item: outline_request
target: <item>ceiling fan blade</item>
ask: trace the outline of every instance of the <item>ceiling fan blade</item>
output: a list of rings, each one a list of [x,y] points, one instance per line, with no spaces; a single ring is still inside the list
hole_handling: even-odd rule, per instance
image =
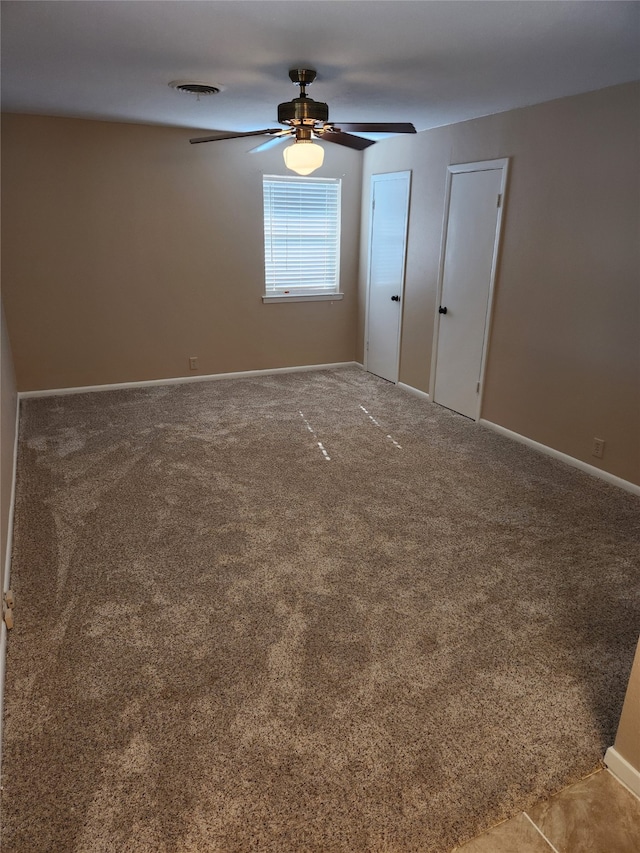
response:
[[[336,130],[324,130],[319,135],[322,140],[332,142],[358,150],[363,150],[376,143],[372,140],[366,139]]]
[[[188,141],[193,144],[245,137],[264,135],[273,135],[281,132],[281,128],[271,128],[267,129],[245,132],[223,132],[223,131],[204,137],[192,138]]]
[[[248,153],[255,153],[262,152],[274,147],[284,141],[294,133],[293,129],[282,131],[256,147],[251,149]]]
[[[336,130],[343,130],[358,133],[416,133],[416,129],[412,123],[347,123],[337,122],[334,126]]]

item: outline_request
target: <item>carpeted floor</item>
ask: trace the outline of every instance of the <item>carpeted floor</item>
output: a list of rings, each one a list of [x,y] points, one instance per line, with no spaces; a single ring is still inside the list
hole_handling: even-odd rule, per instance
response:
[[[245,853],[401,853],[441,853],[595,769],[613,740],[640,626],[640,499],[518,445],[355,368],[42,399],[23,401],[12,587],[17,597],[16,624],[8,643],[3,785],[3,848],[9,853]]]

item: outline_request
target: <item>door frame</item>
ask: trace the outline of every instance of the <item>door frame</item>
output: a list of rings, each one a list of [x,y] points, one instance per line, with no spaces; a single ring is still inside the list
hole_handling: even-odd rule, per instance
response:
[[[400,170],[398,171],[372,174],[370,182],[369,205],[369,228],[367,260],[367,276],[365,312],[364,369],[368,372],[369,348],[369,308],[371,288],[371,260],[373,241],[374,210],[373,205],[375,196],[374,191],[374,184],[381,181],[396,180],[400,176],[406,176],[408,181],[407,211],[402,264],[402,278],[400,288],[400,310],[398,314],[398,321],[397,336],[398,342],[394,384],[398,383],[399,379],[402,331],[404,308],[404,300],[410,212],[411,202],[412,170]]]
[[[484,389],[484,379],[492,325],[494,294],[502,232],[502,225],[504,216],[510,157],[500,159],[448,165],[447,172],[445,194],[445,202],[442,231],[436,295],[436,306],[442,305],[442,295],[451,195],[452,179],[455,174],[495,170],[502,170],[499,194],[500,196],[493,249],[483,343],[480,368],[478,401],[474,419],[476,422],[480,419]],[[435,387],[437,371],[437,361],[440,321],[440,315],[438,311],[435,317],[430,378],[431,398],[435,403]]]

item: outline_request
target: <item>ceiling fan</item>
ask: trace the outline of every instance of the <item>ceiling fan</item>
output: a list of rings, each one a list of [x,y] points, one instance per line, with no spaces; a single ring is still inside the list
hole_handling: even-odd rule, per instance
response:
[[[288,126],[284,129],[272,128],[243,132],[220,132],[208,136],[189,139],[192,144],[254,136],[267,136],[272,137],[253,149],[250,153],[262,151],[294,137],[295,143],[284,150],[284,158],[286,166],[301,175],[308,175],[323,164],[324,149],[312,141],[316,138],[336,143],[357,150],[362,150],[374,144],[373,140],[364,138],[351,133],[417,133],[412,123],[337,123],[329,122],[328,104],[314,100],[307,95],[306,88],[316,79],[316,71],[308,69],[293,69],[289,71],[290,80],[301,88],[297,98],[278,105],[278,123]]]

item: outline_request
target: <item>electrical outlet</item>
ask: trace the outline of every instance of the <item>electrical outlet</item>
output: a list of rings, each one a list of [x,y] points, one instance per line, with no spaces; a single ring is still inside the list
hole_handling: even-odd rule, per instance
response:
[[[605,441],[602,439],[594,437],[593,441],[592,450],[592,456],[598,458],[602,458],[604,454]]]
[[[195,356],[189,358],[189,364],[190,370],[198,370],[198,358]]]

